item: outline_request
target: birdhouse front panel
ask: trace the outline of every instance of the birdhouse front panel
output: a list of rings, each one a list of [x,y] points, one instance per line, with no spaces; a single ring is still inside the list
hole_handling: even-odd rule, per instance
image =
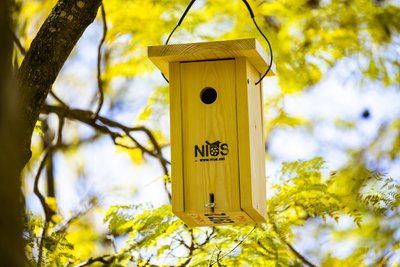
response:
[[[211,226],[227,224],[238,224],[260,222],[265,222],[266,214],[266,191],[264,143],[263,134],[261,84],[255,84],[258,80],[261,72],[267,68],[267,56],[255,38],[229,41],[185,44],[149,47],[149,57],[169,78],[170,86],[171,146],[172,206],[173,212],[189,226]]]
[[[238,159],[236,109],[235,74],[235,60],[222,60],[218,61],[190,62],[181,64],[182,125],[183,151],[184,166],[183,170],[185,211],[195,213],[204,213],[226,211],[236,211],[240,209],[239,188]]]

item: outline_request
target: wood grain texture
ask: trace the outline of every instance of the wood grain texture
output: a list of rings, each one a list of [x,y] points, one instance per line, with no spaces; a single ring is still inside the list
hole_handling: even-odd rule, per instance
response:
[[[237,100],[237,112],[239,163],[240,191],[241,208],[256,222],[265,222],[266,214],[266,192],[264,142],[263,138],[261,84],[255,85],[255,83],[259,78],[259,74],[249,62],[244,58],[236,58],[236,78]]]
[[[235,81],[235,60],[222,60],[220,61],[210,61],[186,63],[181,64],[182,121],[183,143],[183,163],[185,212],[192,213],[206,213],[211,211],[204,205],[210,202],[210,194],[215,194],[215,212],[240,211],[237,144],[236,108]],[[202,90],[207,87],[215,88],[217,95],[216,101],[211,104],[204,104],[200,98]],[[211,150],[207,142],[214,143],[218,141],[222,144],[226,144],[229,151],[227,155],[210,156]],[[204,152],[203,156],[198,153],[196,158],[195,145]],[[218,146],[217,151],[222,150]]]
[[[181,76],[180,71],[180,62],[170,63],[171,74],[170,79],[170,112],[171,146],[171,178],[172,182],[171,186],[172,192],[172,209],[175,215],[184,211],[184,198],[183,191],[184,193],[183,176],[182,138],[181,105],[181,84],[180,80]]]
[[[149,58],[166,74],[170,74],[171,149],[172,171],[172,200],[173,212],[190,227],[261,222],[266,222],[266,196],[265,157],[263,131],[262,100],[261,84],[254,85],[267,66],[266,54],[254,38],[241,40],[149,47]],[[202,98],[202,92],[207,88],[213,88],[217,94],[215,102],[205,104]],[[215,204],[214,208],[206,205],[212,202]],[[166,66],[169,72],[164,71]]]
[[[248,99],[249,105],[248,112],[249,124],[248,128],[250,137],[250,159],[251,179],[252,201],[251,207],[241,207],[257,222],[265,222],[266,216],[266,187],[265,164],[265,143],[263,133],[263,110],[262,84],[255,85],[255,82],[259,80],[260,75],[251,64],[247,60],[247,76],[249,81],[248,86]]]
[[[160,69],[162,73],[168,77],[170,76],[168,64],[171,62],[182,62],[208,60],[219,59],[225,59],[241,57],[246,57],[251,64],[256,68],[259,73],[263,73],[267,70],[269,62],[269,57],[263,48],[257,40],[253,38],[249,39],[244,39],[223,41],[179,44],[160,46],[152,46],[148,47],[148,55],[151,61]],[[269,75],[273,75],[275,72],[275,68],[273,64]]]
[[[254,220],[250,217],[243,211],[235,211],[223,213],[225,215],[221,215],[222,213],[214,213],[214,216],[206,216],[212,214],[204,214],[186,213],[178,215],[189,227],[210,226],[228,225],[237,224],[249,224],[254,223]]]

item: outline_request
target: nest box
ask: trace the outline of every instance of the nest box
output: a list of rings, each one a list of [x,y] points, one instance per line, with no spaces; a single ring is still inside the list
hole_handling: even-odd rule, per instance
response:
[[[252,39],[157,46],[148,47],[148,55],[151,60],[170,81],[170,95],[172,183],[172,211],[189,226],[208,226],[264,222],[266,218],[266,201],[265,148],[263,134],[262,90],[261,83],[255,84],[268,67],[269,58],[257,40]]]

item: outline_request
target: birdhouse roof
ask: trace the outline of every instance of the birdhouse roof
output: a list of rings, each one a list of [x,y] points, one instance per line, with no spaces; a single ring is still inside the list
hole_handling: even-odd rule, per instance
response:
[[[256,39],[253,38],[249,39],[245,39],[221,41],[180,44],[175,44],[159,46],[152,46],[148,47],[148,55],[150,59],[160,70],[166,77],[169,77],[169,62],[186,62],[210,60],[225,59],[229,59],[241,57],[246,57],[249,62],[256,68],[259,73],[263,74],[269,66],[270,58],[261,45]],[[272,75],[275,71],[274,65],[273,65],[268,75]]]

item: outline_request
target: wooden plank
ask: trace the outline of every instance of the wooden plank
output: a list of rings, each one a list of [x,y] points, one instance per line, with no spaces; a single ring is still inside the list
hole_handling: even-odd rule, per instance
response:
[[[239,166],[240,195],[241,207],[255,222],[265,222],[266,214],[265,176],[264,171],[265,161],[262,128],[261,101],[260,96],[261,84],[256,86],[255,83],[259,77],[259,74],[251,64],[247,62],[246,58],[236,58],[236,65],[237,114],[238,134]]]
[[[171,76],[170,77],[170,127],[171,149],[171,176],[172,182],[171,186],[172,196],[172,209],[175,214],[184,212],[184,200],[183,169],[182,144],[181,99],[181,91],[180,80],[181,76],[180,71],[180,62],[170,63]]]
[[[262,84],[254,85],[260,76],[256,69],[247,61],[247,77],[249,81],[248,88],[248,109],[249,125],[248,130],[251,137],[250,142],[250,157],[251,179],[252,203],[251,207],[243,207],[256,222],[265,222],[266,218],[266,188],[265,165],[265,145],[263,133],[263,113]]]
[[[268,67],[270,59],[269,57],[259,42],[253,38],[245,39],[222,41],[178,44],[159,46],[152,46],[148,47],[148,55],[150,59],[161,71],[167,78],[170,75],[168,66],[170,62],[178,62],[199,61],[217,59],[225,59],[241,57],[246,57],[251,64],[256,68],[259,73],[264,73]],[[273,75],[275,72],[275,66],[273,65],[268,75]]]
[[[237,143],[238,141],[239,167],[240,195],[241,208],[247,208],[252,206],[251,172],[250,161],[250,133],[248,129],[249,125],[248,106],[248,86],[246,64],[246,58],[242,57],[240,58],[236,58],[236,80],[237,112],[238,138]]]
[[[251,224],[255,222],[243,211],[237,211],[235,212],[229,212],[211,213],[197,214],[186,213],[179,217],[190,227],[213,226],[227,225],[244,224]]]
[[[185,212],[196,214],[211,212],[210,208],[204,206],[210,202],[210,194],[214,194],[215,212],[221,212],[240,211],[237,142],[236,107],[235,84],[235,60],[221,60],[219,61],[210,61],[181,63],[182,123],[183,138],[184,184]],[[214,89],[217,95],[215,101],[210,104],[204,104],[201,98],[203,90],[208,87]]]

